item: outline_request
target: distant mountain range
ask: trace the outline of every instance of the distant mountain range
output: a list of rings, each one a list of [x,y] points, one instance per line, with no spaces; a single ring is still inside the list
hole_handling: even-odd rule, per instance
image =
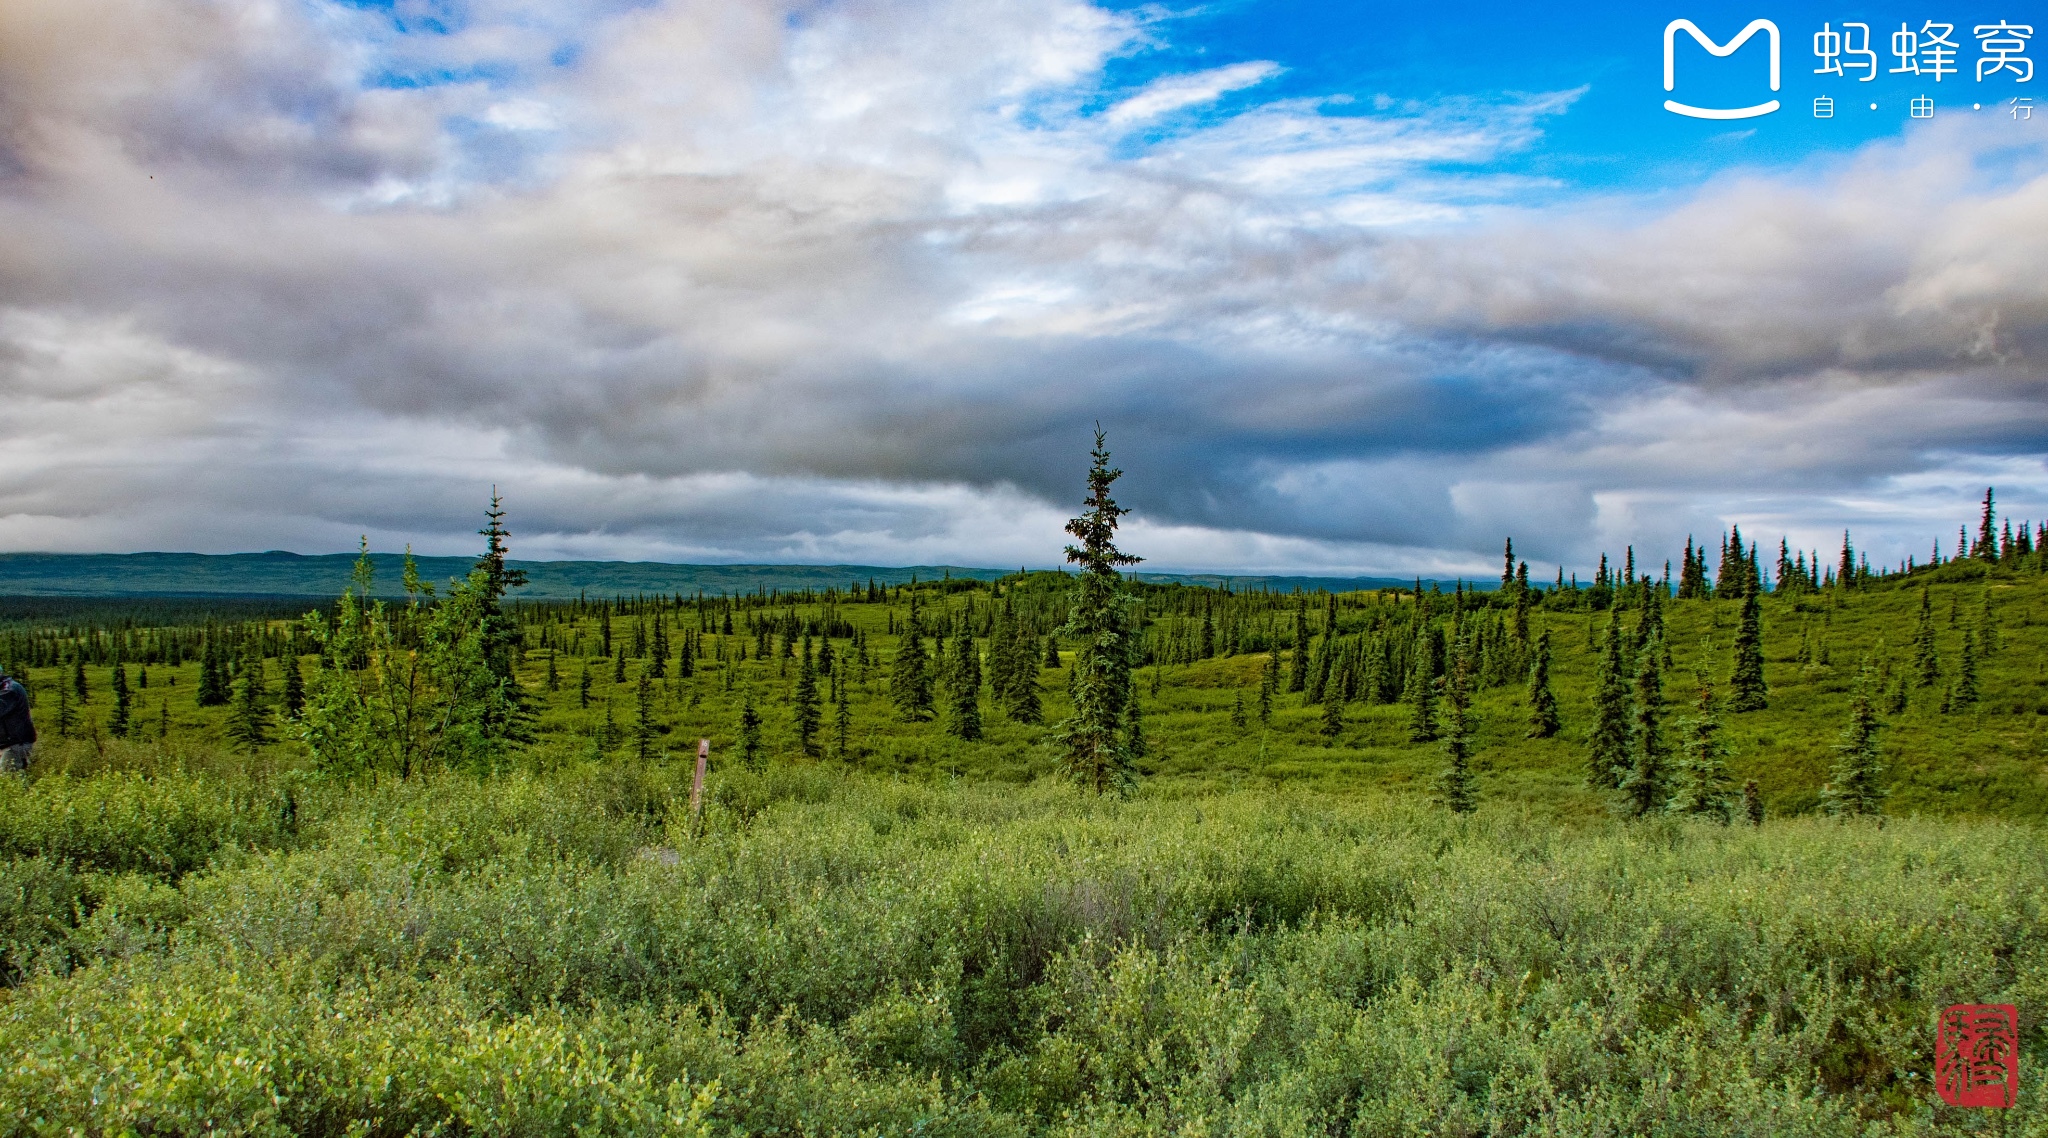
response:
[[[356,554],[307,555],[275,552],[218,555],[156,552],[121,554],[0,553],[0,596],[160,597],[232,596],[251,597],[333,597],[348,583]],[[526,572],[530,584],[513,595],[520,599],[563,599],[643,594],[729,594],[875,583],[894,584],[951,577],[990,580],[1013,574],[1013,569],[929,565],[898,567],[855,565],[717,565],[592,561],[513,561],[508,564]],[[1374,577],[1238,576],[1144,572],[1141,580],[1276,591],[1353,590],[1413,584],[1412,579]],[[469,571],[473,557],[417,557],[420,577],[438,586]],[[371,554],[376,573],[374,589],[380,596],[400,593],[401,554]]]

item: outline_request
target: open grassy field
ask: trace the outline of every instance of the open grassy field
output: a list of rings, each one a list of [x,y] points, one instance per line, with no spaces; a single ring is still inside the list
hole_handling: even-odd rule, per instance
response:
[[[1977,814],[2048,820],[2048,577],[1957,563],[1909,579],[1762,602],[1767,709],[1722,716],[1736,780],[1757,779],[1773,814],[1814,810],[1863,664],[1886,686],[1912,671],[1914,637],[1924,584],[1944,678],[1929,688],[1908,680],[1904,710],[1886,716],[1882,739],[1892,814]],[[1057,761],[1047,728],[1010,722],[983,691],[983,739],[969,742],[948,733],[945,714],[908,722],[890,701],[890,668],[909,609],[907,589],[878,602],[764,597],[736,610],[734,632],[723,633],[722,613],[654,597],[617,602],[610,653],[599,630],[598,604],[534,606],[526,612],[521,680],[535,711],[536,744],[516,762],[543,765],[625,752],[659,620],[673,645],[651,693],[656,752],[678,756],[710,737],[716,768],[732,761],[743,702],[756,703],[766,759],[802,762],[791,711],[802,638],[831,620],[851,725],[844,754],[837,747],[829,683],[821,678],[820,760],[875,774],[1027,781],[1052,773]],[[1141,765],[1153,794],[1278,785],[1422,792],[1442,761],[1437,744],[1409,742],[1409,707],[1358,696],[1345,704],[1340,735],[1322,734],[1323,709],[1303,692],[1278,692],[1268,724],[1255,716],[1265,645],[1251,652],[1142,666],[1138,678],[1152,753]],[[1599,644],[1611,619],[1632,630],[1641,612],[1537,608],[1529,614],[1530,637],[1550,632],[1563,729],[1549,740],[1527,737],[1527,693],[1518,681],[1479,689],[1474,702],[1482,793],[1553,813],[1601,813],[1606,802],[1583,785]],[[229,708],[198,706],[199,661],[127,666],[138,743],[224,744]],[[1740,603],[1733,600],[1667,601],[1665,687],[1674,719],[1688,712],[1701,668],[1724,696]],[[984,633],[1004,598],[1048,633],[1064,615],[1061,577],[1038,573],[1001,582],[928,582],[916,592],[928,626]],[[1273,628],[1284,664],[1296,598],[1284,595],[1225,597],[1206,590],[1147,587],[1156,656],[1201,603],[1242,606],[1246,645]],[[1398,626],[1414,606],[1413,595],[1353,593],[1336,598],[1340,637],[1362,639],[1373,618]],[[111,665],[84,665],[88,696],[72,739],[47,739],[49,759],[62,765],[108,713]],[[1991,645],[1976,650],[1980,699],[1942,712],[1942,695],[1956,669],[1965,632]],[[71,665],[17,668],[39,694],[38,717],[49,737],[54,690],[74,682]],[[1039,669],[1046,723],[1068,713],[1063,671]],[[280,686],[279,658],[265,663],[273,702]],[[1308,617],[1316,641],[1326,598],[1317,597]],[[294,762],[293,748],[278,746],[274,761]],[[608,713],[617,735],[601,748]],[[1434,622],[1448,625],[1446,594]],[[1478,612],[1502,617],[1501,600]],[[864,665],[850,643],[864,641]],[[1246,723],[1231,721],[1241,700]],[[679,658],[694,652],[688,676]]]
[[[952,711],[906,722],[889,697],[909,592],[770,598],[728,609],[667,600],[522,611],[533,740],[487,768],[346,779],[321,771],[289,736],[250,750],[227,741],[228,706],[197,704],[205,630],[16,628],[1,648],[30,661],[62,640],[76,656],[26,666],[46,740],[30,777],[0,780],[0,1132],[180,1134],[2048,1134],[2040,1097],[2048,990],[2047,584],[2040,576],[1958,565],[1902,583],[1763,600],[1768,708],[1723,714],[1734,776],[1764,788],[1763,826],[1620,816],[1584,780],[1596,652],[1614,612],[1536,605],[1530,639],[1549,631],[1564,731],[1532,741],[1520,682],[1496,682],[1476,694],[1481,809],[1456,817],[1429,801],[1440,747],[1408,741],[1409,707],[1360,688],[1328,735],[1325,707],[1286,689],[1298,611],[1315,644],[1328,633],[1329,601],[1149,589],[1144,778],[1134,799],[1092,798],[1057,780],[1048,727],[1014,723],[984,694],[984,738],[958,739]],[[2006,1113],[1943,1108],[1929,1091],[1934,1014],[1951,1002],[2017,1003],[2024,1019],[2021,1106]],[[1872,689],[1906,693],[1882,731],[1887,819],[1832,821],[1815,807],[1865,660]],[[916,591],[932,641],[993,631],[999,606],[1038,643],[1059,615],[1061,580],[1040,575],[998,583],[941,582]],[[1695,664],[1725,682],[1739,602],[1694,600],[1663,607],[1673,716],[1690,700]],[[1335,604],[1335,645],[1368,658],[1414,621],[1415,596],[1348,594]],[[806,636],[834,645],[813,755],[797,739],[793,706]],[[299,639],[278,622],[234,626],[243,647],[268,643],[263,675],[274,705]],[[1433,623],[1505,621],[1504,601],[1429,597]],[[132,727],[110,737],[112,664],[85,663],[85,643],[120,652]],[[1942,673],[1925,688],[1911,669],[1924,582]],[[1988,636],[1974,704],[1951,699],[1964,634]],[[689,815],[689,757],[710,737],[713,767],[704,815]],[[1038,668],[1047,721],[1066,713],[1062,671]],[[1283,683],[1261,723],[1260,676],[1277,646]],[[755,762],[739,761],[742,707],[762,719]]]

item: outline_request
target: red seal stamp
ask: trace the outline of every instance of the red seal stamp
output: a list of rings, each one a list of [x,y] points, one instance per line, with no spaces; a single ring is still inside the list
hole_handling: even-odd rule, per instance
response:
[[[1947,1008],[1940,1017],[1935,1064],[1935,1089],[1946,1104],[1961,1107],[2012,1107],[2016,1102],[2019,1059],[2018,1014],[2014,1005],[1959,1004]]]

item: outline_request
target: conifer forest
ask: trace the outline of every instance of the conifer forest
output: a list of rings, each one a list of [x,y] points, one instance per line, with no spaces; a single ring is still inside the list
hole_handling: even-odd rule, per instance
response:
[[[1239,591],[1132,581],[1109,456],[1100,437],[1063,572],[739,593],[520,600],[507,513],[493,501],[474,569],[462,580],[376,582],[367,557],[347,593],[316,604],[129,599],[0,604],[0,662],[29,689],[41,738],[29,773],[0,778],[0,1128],[6,1134],[1332,1134],[2048,1134],[2040,1088],[2048,1059],[2048,543],[2039,524],[1982,512],[1905,565],[1730,530],[1672,550],[1627,549],[1543,580],[1505,543],[1497,578],[1348,593]],[[2021,1007],[2021,1099],[2007,1112],[1948,1108],[1930,1091],[1934,1015],[1955,1002]]]

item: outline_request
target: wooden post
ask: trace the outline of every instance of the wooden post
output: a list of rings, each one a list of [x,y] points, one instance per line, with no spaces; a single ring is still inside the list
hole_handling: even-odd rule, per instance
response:
[[[703,788],[707,767],[710,746],[708,738],[700,738],[697,755],[691,797],[691,812],[693,828],[701,813]]]

